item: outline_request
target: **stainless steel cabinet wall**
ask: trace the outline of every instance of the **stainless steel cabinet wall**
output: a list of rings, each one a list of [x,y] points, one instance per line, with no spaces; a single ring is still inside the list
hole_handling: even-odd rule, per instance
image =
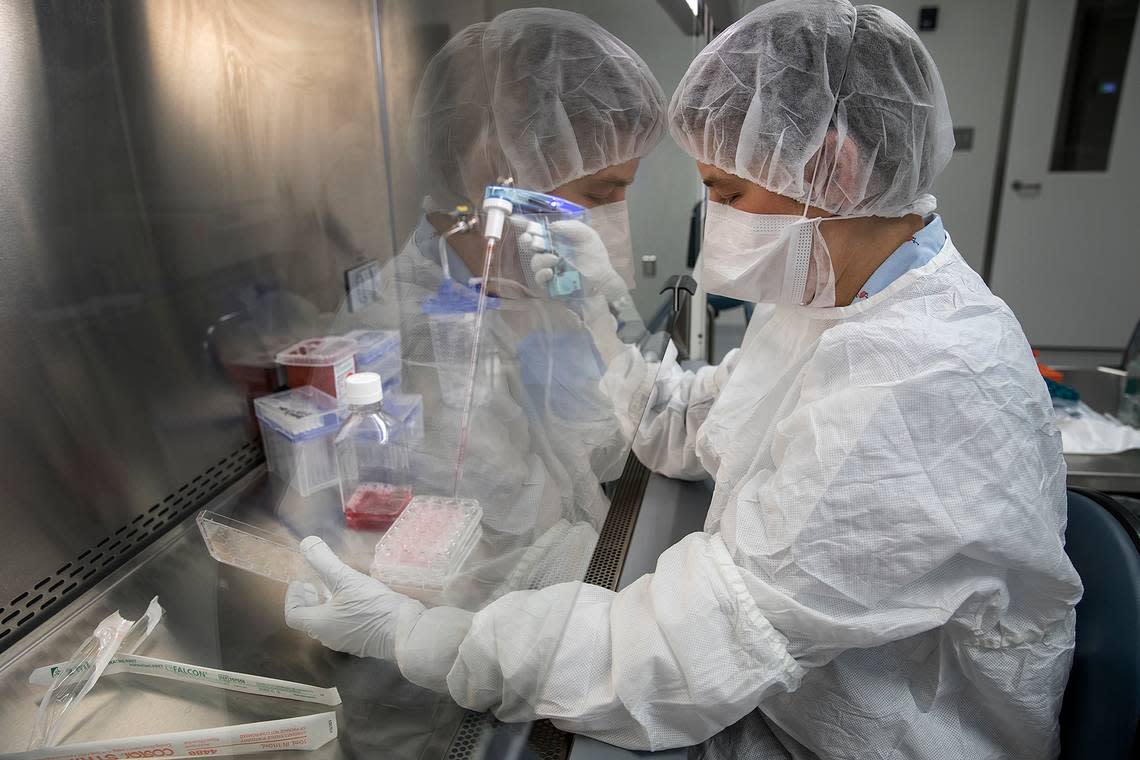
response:
[[[250,330],[289,334],[281,322],[302,316],[308,331],[341,302],[344,269],[363,257],[385,261],[393,252],[379,87],[375,9],[367,0],[186,1],[11,0],[0,4],[0,424],[0,526],[6,550],[0,581],[0,649],[52,608],[73,585],[100,573],[197,497],[248,469],[256,460],[245,395],[223,371],[209,333],[228,314],[258,315]]]

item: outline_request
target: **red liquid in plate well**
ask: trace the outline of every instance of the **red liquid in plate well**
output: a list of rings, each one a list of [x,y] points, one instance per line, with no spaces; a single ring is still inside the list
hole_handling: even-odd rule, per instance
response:
[[[362,483],[353,493],[344,506],[344,513],[348,527],[360,530],[386,529],[402,513],[412,499],[413,494],[411,486],[398,486],[380,483]]]

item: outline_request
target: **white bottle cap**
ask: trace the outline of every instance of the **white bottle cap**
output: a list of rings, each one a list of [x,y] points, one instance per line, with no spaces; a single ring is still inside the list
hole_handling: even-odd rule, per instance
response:
[[[364,372],[351,375],[345,379],[345,400],[349,405],[356,406],[369,405],[379,403],[383,397],[383,391],[382,378],[378,373]]]

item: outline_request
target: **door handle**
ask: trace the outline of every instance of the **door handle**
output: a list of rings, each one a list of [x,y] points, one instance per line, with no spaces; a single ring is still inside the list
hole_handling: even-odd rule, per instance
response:
[[[1038,182],[1024,182],[1020,180],[1015,180],[1011,183],[1011,187],[1015,192],[1024,193],[1039,193],[1042,189],[1042,183]]]
[[[673,310],[674,315],[679,312],[683,301],[682,292],[687,293],[688,297],[692,297],[695,293],[697,289],[697,283],[690,275],[673,275],[667,281],[659,293],[660,295],[672,290]]]

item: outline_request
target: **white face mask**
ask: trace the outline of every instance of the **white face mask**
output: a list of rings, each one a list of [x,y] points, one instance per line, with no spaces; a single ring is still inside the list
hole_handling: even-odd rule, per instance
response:
[[[826,219],[792,215],[754,214],[734,209],[725,204],[709,202],[706,215],[702,252],[702,284],[707,292],[752,302],[826,307],[835,305],[835,275],[825,242],[819,232],[819,224]]]
[[[631,239],[628,206],[627,201],[623,200],[588,209],[588,224],[596,231],[605,246],[613,269],[621,276],[627,287],[631,289],[635,287],[635,265]]]

